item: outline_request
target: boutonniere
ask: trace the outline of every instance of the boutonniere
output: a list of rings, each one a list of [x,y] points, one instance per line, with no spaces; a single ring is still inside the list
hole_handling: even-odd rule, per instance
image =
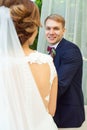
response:
[[[56,54],[56,51],[54,47],[52,47],[48,46],[47,48],[48,54],[50,54],[53,58]]]

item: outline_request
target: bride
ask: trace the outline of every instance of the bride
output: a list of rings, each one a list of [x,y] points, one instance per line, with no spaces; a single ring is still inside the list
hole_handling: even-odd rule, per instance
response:
[[[0,3],[0,130],[58,130],[57,126],[56,125],[53,120],[52,116],[54,116],[56,108],[57,86],[57,76],[55,68],[53,64],[52,59],[51,57],[45,54],[42,54],[34,50],[32,50],[28,47],[33,43],[38,32],[38,28],[41,24],[40,23],[39,12],[37,6],[32,2],[28,0],[1,0]]]

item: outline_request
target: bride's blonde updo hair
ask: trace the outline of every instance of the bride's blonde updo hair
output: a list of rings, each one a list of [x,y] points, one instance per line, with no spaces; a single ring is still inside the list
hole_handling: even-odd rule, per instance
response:
[[[18,3],[18,1],[21,1],[19,0],[0,0],[0,6],[4,6],[9,7],[12,5],[14,5]]]
[[[30,37],[31,37],[34,32],[40,25],[41,27],[40,18],[39,10],[36,4],[29,0],[0,0],[0,5],[4,5],[8,7],[10,7],[11,11],[11,16],[13,20],[16,30],[22,45],[23,45],[24,42]]]

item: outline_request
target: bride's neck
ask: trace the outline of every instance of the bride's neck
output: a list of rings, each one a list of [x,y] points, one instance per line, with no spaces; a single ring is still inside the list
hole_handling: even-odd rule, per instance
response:
[[[34,51],[28,47],[30,46],[26,45],[24,45],[22,46],[24,51],[25,55],[28,55],[32,52]]]

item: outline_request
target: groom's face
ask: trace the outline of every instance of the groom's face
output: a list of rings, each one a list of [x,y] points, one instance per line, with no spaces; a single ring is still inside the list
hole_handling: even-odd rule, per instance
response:
[[[62,24],[61,22],[58,22],[51,19],[47,19],[46,23],[45,24],[45,32],[46,38],[49,43],[53,45],[60,41],[62,38],[64,34],[65,30],[65,29]]]

